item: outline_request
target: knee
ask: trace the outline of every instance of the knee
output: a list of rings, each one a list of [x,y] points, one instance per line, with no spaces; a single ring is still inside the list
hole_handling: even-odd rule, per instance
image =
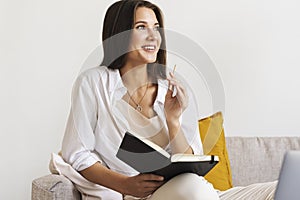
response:
[[[218,200],[219,198],[218,194],[217,193],[211,184],[204,178],[195,174],[186,174],[185,176],[186,180],[185,183],[182,184],[184,194],[179,194],[182,195],[183,195],[181,199],[186,200]]]
[[[165,195],[166,195],[164,199],[181,200],[215,200],[219,199],[217,193],[214,189],[211,184],[207,182],[204,178],[192,173],[188,173],[186,174],[182,174],[173,178],[167,184],[166,182]]]

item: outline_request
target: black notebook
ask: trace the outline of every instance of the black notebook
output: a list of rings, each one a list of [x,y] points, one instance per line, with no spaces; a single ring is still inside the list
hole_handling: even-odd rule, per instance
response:
[[[181,154],[177,154],[171,155],[157,145],[148,140],[139,138],[128,132],[126,132],[118,151],[116,156],[121,160],[136,170],[141,173],[150,173],[163,176],[164,180],[168,180],[173,177],[180,174],[185,173],[195,173],[201,176],[203,176],[209,172],[219,161],[218,156],[209,155],[209,156],[204,155]]]

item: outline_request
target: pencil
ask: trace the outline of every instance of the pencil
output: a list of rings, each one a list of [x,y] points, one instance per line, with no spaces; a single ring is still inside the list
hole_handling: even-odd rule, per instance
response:
[[[176,67],[176,63],[173,68],[173,74],[175,74]]]
[[[176,63],[173,68],[173,72],[172,70],[173,76],[175,75],[176,65]],[[169,90],[172,90],[172,86],[170,84],[169,86]],[[174,92],[173,91],[172,98],[174,96]]]

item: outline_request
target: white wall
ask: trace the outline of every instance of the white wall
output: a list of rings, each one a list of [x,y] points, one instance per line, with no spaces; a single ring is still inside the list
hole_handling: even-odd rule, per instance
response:
[[[70,1],[13,0],[0,2],[0,50],[1,54],[0,83],[1,94],[0,103],[0,126],[1,142],[0,149],[2,156],[0,175],[1,179],[0,188],[1,188],[0,199],[30,199],[31,182],[34,178],[47,174],[50,154],[59,150],[70,105],[70,93],[73,81],[87,58],[100,42],[101,26],[105,10],[112,1]],[[300,42],[300,25],[299,1],[293,0],[281,1],[261,0],[243,1],[209,1],[189,0],[172,2],[161,0],[155,0],[162,8],[165,14],[167,28],[171,29],[186,35],[204,48],[213,61],[222,79],[225,90],[225,123],[227,135],[262,136],[300,135],[300,123],[297,123],[300,118],[300,95],[297,89],[300,85],[299,73],[300,62],[298,58]],[[207,103],[207,99],[200,104],[200,116],[205,116],[214,111]],[[178,71],[182,70],[183,66],[178,66]]]

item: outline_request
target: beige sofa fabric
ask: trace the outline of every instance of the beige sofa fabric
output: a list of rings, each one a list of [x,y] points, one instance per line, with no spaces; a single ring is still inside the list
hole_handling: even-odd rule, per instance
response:
[[[63,176],[59,175],[50,174],[34,180],[32,183],[32,200],[63,200],[75,200],[80,199],[80,194],[76,189],[73,184],[70,180]]]
[[[233,185],[236,186],[245,186],[254,183],[267,182],[277,180],[279,175],[284,154],[288,150],[300,150],[300,137],[228,137],[226,140],[228,151],[230,163],[232,171]]]
[[[284,154],[288,150],[300,150],[300,137],[227,137],[226,140],[232,173],[234,186],[245,186],[253,183],[268,182],[277,180],[280,170]],[[32,200],[51,200],[55,199],[73,200],[80,200],[80,194],[69,180],[63,176],[59,175],[49,175],[36,179],[32,183]]]

